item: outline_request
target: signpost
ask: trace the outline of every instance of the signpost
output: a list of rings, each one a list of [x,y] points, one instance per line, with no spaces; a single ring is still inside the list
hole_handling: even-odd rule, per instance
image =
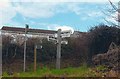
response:
[[[68,41],[64,40],[65,41],[61,41],[61,44],[68,44]]]
[[[57,48],[56,61],[56,69],[60,69],[61,55],[61,44],[68,44],[68,41],[66,40],[62,40],[62,38],[71,37],[69,36],[73,33],[72,32],[71,30],[61,31],[61,29],[58,29],[57,35],[56,33],[54,36],[50,36],[48,37],[48,41],[52,41],[57,44]]]
[[[30,27],[26,24],[25,32],[25,36],[24,49],[24,69],[23,69],[25,73],[26,63],[26,44],[27,36],[27,32],[29,28]]]

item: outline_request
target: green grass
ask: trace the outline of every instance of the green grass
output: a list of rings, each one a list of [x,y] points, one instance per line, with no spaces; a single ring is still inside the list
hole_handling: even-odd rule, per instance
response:
[[[32,72],[34,71],[32,70],[28,72],[14,73],[14,74],[10,76],[5,72],[3,73],[3,77],[92,77],[96,76],[96,74],[90,67],[89,69],[86,65],[82,65],[84,66],[81,66],[77,68],[70,67],[62,69],[58,70],[60,69],[50,69],[46,67],[41,68],[37,68],[37,71],[36,72]],[[97,67],[97,69],[103,69],[102,65],[101,67]]]

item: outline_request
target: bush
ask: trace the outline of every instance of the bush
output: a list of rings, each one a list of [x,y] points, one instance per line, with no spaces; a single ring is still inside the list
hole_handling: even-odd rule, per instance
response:
[[[88,58],[88,63],[91,64],[92,64],[91,60],[92,56],[96,55],[97,54],[106,53],[111,43],[112,42],[117,43],[115,44],[120,45],[120,29],[116,28],[118,27],[110,26],[110,27],[106,25],[101,25],[97,26],[93,28],[89,31],[89,41],[88,39],[89,43],[89,47]]]

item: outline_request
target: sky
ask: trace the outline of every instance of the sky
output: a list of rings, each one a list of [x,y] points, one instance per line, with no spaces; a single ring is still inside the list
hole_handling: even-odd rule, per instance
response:
[[[85,32],[89,30],[90,28],[100,24],[107,24],[105,20],[115,22],[113,18],[104,14],[108,12],[105,12],[111,8],[109,1],[108,3],[108,0],[92,0],[92,2],[89,0],[84,1],[82,0],[43,0],[45,1],[39,0],[0,0],[0,29],[2,26],[19,27],[25,27],[25,24],[28,24],[30,28],[39,29],[52,30],[56,30],[60,28],[63,30],[72,30]],[[111,0],[114,4],[114,2],[116,3],[119,1],[117,0]],[[111,14],[115,16],[117,15],[113,14]]]

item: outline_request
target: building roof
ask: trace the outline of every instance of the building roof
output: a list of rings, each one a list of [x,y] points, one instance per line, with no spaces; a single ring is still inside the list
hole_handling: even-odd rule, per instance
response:
[[[30,28],[29,27],[28,32],[37,33],[41,33],[52,34],[57,33],[57,31],[49,30],[37,29],[32,29]],[[0,29],[3,30],[7,31],[20,32],[25,32],[25,28],[13,27],[4,26]]]

